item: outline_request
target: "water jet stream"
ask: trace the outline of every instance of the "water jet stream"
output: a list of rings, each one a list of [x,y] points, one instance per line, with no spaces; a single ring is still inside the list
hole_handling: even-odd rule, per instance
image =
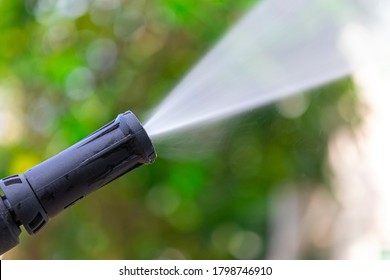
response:
[[[340,41],[345,27],[354,22],[368,19],[369,12],[365,7],[366,0],[266,0],[259,3],[245,16],[232,29],[189,73],[151,114],[145,125],[145,129],[152,138],[160,137],[172,132],[221,120],[267,104],[292,94],[301,92],[331,81],[347,76],[352,70],[345,58],[340,47]],[[367,3],[371,7],[380,0]]]

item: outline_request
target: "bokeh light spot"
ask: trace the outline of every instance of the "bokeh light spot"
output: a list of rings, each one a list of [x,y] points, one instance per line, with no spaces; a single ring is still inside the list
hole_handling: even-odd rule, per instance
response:
[[[296,94],[298,95],[293,95],[283,99],[277,102],[276,105],[279,113],[283,116],[290,119],[297,118],[304,114],[307,109],[309,105],[309,104],[308,100],[306,96],[302,94]]]
[[[93,70],[102,71],[110,69],[116,62],[117,57],[118,53],[117,47],[113,40],[105,38],[101,38],[94,41],[89,47],[87,51],[87,55],[86,56],[88,64]]]
[[[233,235],[229,242],[229,251],[235,258],[240,259],[251,259],[255,258],[259,255],[261,248],[262,243],[259,235],[251,231],[240,231]]]
[[[72,99],[77,100],[81,100],[86,98],[93,92],[95,84],[95,78],[93,73],[87,68],[83,67],[80,67],[73,70],[67,77],[65,83],[65,87],[67,95]]]
[[[87,0],[61,0],[57,2],[57,10],[60,15],[63,16],[75,19],[76,18],[83,16],[87,11],[89,6],[89,4]]]
[[[168,216],[174,212],[178,206],[180,202],[180,197],[171,189],[164,186],[156,186],[149,191],[146,200],[146,204],[148,208],[151,212],[157,216]]]

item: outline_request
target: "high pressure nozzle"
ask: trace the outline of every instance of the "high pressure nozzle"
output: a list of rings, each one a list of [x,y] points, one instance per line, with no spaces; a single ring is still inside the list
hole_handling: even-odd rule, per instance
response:
[[[114,120],[74,145],[22,174],[13,175],[0,180],[0,187],[3,192],[0,201],[0,255],[9,250],[19,243],[20,225],[23,225],[29,234],[34,234],[46,224],[49,218],[54,216],[85,196],[124,174],[144,164],[152,163],[156,157],[156,153],[149,137],[133,112],[128,111],[120,115]]]

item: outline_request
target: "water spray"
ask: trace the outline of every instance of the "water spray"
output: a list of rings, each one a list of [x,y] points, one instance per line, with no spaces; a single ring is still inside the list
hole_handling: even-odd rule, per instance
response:
[[[127,111],[109,123],[79,142],[49,159],[30,169],[23,174],[13,175],[0,180],[0,187],[3,192],[0,201],[0,255],[19,244],[20,227],[22,224],[30,235],[37,233],[51,218],[90,193],[98,189],[128,172],[142,165],[152,163],[156,157],[154,148],[148,135],[136,117],[132,112]]]

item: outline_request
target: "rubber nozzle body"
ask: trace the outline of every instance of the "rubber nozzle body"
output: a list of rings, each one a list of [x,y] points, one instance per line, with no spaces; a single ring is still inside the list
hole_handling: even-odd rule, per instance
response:
[[[114,120],[74,145],[34,167],[24,173],[8,177],[0,180],[0,187],[4,193],[0,207],[0,236],[10,234],[9,226],[13,220],[15,225],[22,224],[30,234],[37,232],[46,223],[48,219],[87,195],[126,173],[144,164],[152,163],[156,157],[156,153],[149,137],[138,120],[132,112],[128,111],[120,115]],[[11,240],[15,240],[13,233]],[[11,233],[18,232],[12,229]],[[0,249],[4,246],[0,245]]]

